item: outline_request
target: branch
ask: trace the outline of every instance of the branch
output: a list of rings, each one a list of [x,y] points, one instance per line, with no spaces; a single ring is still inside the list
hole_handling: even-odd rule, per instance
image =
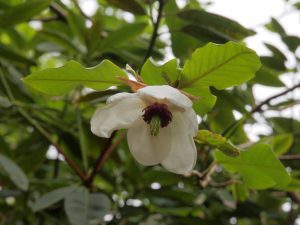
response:
[[[113,151],[123,140],[125,138],[126,132],[123,132],[117,140],[113,143],[112,143],[115,133],[113,133],[113,134],[108,141],[104,149],[101,153],[98,158],[95,166],[92,171],[90,175],[86,180],[85,185],[88,187],[90,187],[97,173],[100,171],[108,157],[110,156]]]
[[[294,90],[299,87],[300,87],[300,83],[280,93],[270,97],[265,100],[251,110],[250,113],[253,114],[253,113],[262,111],[262,107],[265,105],[270,103],[270,101],[284,95]]]
[[[56,14],[55,16],[49,17],[39,17],[33,18],[29,21],[34,21],[45,22],[49,22],[57,20],[59,20],[59,18]]]
[[[59,153],[65,158],[65,160],[68,164],[73,170],[80,178],[82,181],[86,180],[86,176],[85,175],[72,159],[67,156],[64,152],[62,148],[54,141],[49,133],[35,120],[24,110],[21,108],[17,106],[17,109],[20,114],[34,127],[35,127],[37,131],[39,131],[42,136],[44,136],[47,141],[56,148]],[[3,85],[8,97],[9,97],[10,101],[15,102],[15,99],[11,90],[1,70],[1,74],[0,75]]]
[[[261,112],[264,105],[269,104],[272,100],[282,96],[294,90],[299,87],[300,87],[300,83],[282,92],[272,96],[266,99],[259,104],[255,107],[248,113],[246,114],[240,119],[236,121],[235,121],[231,124],[222,132],[222,136],[229,138],[233,135],[239,126],[249,117],[256,112]]]
[[[59,5],[57,3],[53,2],[54,3],[51,3],[49,7],[50,7],[51,11],[52,11],[57,15],[58,19],[63,20],[61,21],[67,22],[67,15],[63,8]]]
[[[44,128],[39,125],[37,121],[32,118],[31,117],[29,114],[22,109],[21,108],[17,108],[17,109],[21,115],[39,131],[41,135],[45,137],[46,140],[57,149],[57,150],[64,158],[67,163],[75,173],[79,176],[82,181],[84,181],[86,180],[86,176],[72,159],[67,156],[62,148],[53,140],[51,136]]]
[[[150,42],[149,46],[147,50],[147,52],[144,59],[144,63],[151,55],[156,41],[158,34],[158,30],[159,26],[162,16],[163,9],[164,5],[164,0],[158,0],[159,3],[158,14],[156,21],[154,24],[154,28]]]
[[[282,160],[299,160],[300,158],[300,154],[296,154],[292,155],[283,155],[279,156],[279,159]]]

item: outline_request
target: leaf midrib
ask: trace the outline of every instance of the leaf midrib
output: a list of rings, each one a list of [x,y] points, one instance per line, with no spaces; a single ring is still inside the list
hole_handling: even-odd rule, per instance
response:
[[[63,79],[52,79],[48,78],[38,79],[32,78],[30,79],[25,79],[25,82],[38,81],[49,81],[66,82],[85,82],[102,83],[111,83],[118,84],[121,82],[109,80],[104,81],[96,80],[89,80],[73,79],[67,79],[69,80]]]
[[[248,54],[253,54],[252,52],[248,52],[244,51],[246,52],[241,52],[229,58],[225,61],[223,63],[219,64],[216,66],[207,71],[201,75],[201,74],[199,75],[195,78],[191,80],[181,87],[184,88],[189,87],[191,84],[195,82],[208,75],[212,72],[216,70],[225,65],[236,58],[237,57],[241,55]]]

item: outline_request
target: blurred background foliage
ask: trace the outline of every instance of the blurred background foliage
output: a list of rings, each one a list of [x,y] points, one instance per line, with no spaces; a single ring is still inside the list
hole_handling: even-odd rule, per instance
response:
[[[246,186],[238,174],[229,172],[213,161],[212,147],[197,143],[199,157],[194,173],[186,177],[169,173],[160,166],[144,167],[135,162],[129,152],[123,131],[115,132],[112,139],[101,139],[90,133],[89,120],[96,107],[103,105],[110,95],[129,89],[124,86],[115,89],[93,92],[80,87],[63,96],[49,97],[24,86],[22,78],[31,73],[47,68],[58,67],[73,59],[88,67],[96,66],[104,59],[108,59],[124,69],[127,63],[138,72],[149,56],[159,63],[172,54],[179,59],[181,66],[194,50],[210,42],[222,44],[231,41],[242,43],[245,38],[256,33],[229,18],[206,11],[208,2],[192,0],[186,1],[183,8],[178,6],[174,0],[99,0],[92,16],[86,14],[76,0],[0,0],[0,188],[0,224],[14,225],[107,224],[167,225],[179,224],[190,225],[199,224],[208,225],[225,224],[252,225],[261,224],[265,225],[300,224],[300,183],[299,120],[292,118],[267,116],[269,111],[293,110],[300,100],[289,94],[299,86],[286,87],[279,77],[288,72],[291,77],[299,75],[299,66],[286,67],[287,56],[274,45],[265,44],[272,54],[260,57],[262,65],[255,78],[243,85],[224,90],[210,89],[218,99],[213,109],[201,118],[200,129],[207,129],[225,136],[240,148],[247,148],[253,144],[244,128],[252,124],[263,124],[271,128],[269,136],[260,136],[257,142],[269,145],[291,174],[292,180],[288,186],[264,189]],[[279,36],[293,58],[299,64],[299,58],[296,53],[300,43],[300,38],[288,34],[275,17],[265,27]],[[273,87],[284,87],[287,91],[258,103],[252,92],[255,84]],[[299,11],[300,3],[294,3],[293,8]],[[255,160],[265,161],[258,156]],[[244,115],[241,119],[235,115]]]

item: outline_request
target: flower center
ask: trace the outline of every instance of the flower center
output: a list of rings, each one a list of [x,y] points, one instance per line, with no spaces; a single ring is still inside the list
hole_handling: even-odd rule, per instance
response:
[[[172,114],[168,109],[167,104],[155,103],[143,109],[144,114],[142,115],[143,119],[146,123],[150,125],[150,132],[152,136],[157,136],[159,132],[159,128],[162,128],[167,126],[172,120]]]

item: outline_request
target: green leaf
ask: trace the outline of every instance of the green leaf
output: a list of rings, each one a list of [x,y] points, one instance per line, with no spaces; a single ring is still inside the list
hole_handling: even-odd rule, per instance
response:
[[[145,11],[143,7],[135,0],[106,0],[108,3],[114,6],[119,8],[137,15],[145,15]]]
[[[276,57],[276,55],[272,55],[274,56],[264,56],[260,57],[261,61],[262,64],[274,70],[280,71],[286,71],[287,69],[285,65],[285,59],[279,58],[281,57]]]
[[[212,109],[215,104],[217,99],[216,96],[212,95],[210,92],[209,87],[205,87],[193,86],[189,88],[185,88],[182,90],[197,97],[197,101],[196,99],[193,103],[193,107],[197,114],[201,115],[202,116],[204,115]]]
[[[180,75],[180,71],[178,67],[177,59],[173,59],[169,61],[162,65],[159,65],[154,62],[150,57],[145,63],[142,68],[141,71],[141,76],[143,80],[146,84],[153,85],[161,85],[168,84],[172,86],[174,84],[178,81]]]
[[[222,89],[236,85],[238,85],[252,78],[260,66],[259,58],[254,51],[242,45],[233,42],[229,42],[223,45],[218,45],[210,43],[201,48],[197,49],[192,55],[190,59],[186,62],[183,68],[183,79],[181,80],[180,87],[201,86],[213,86],[218,89]]]
[[[250,81],[252,82],[260,84],[267,86],[276,87],[285,87],[285,84],[278,78],[278,74],[272,70],[267,67],[263,66],[257,71],[256,76]]]
[[[210,146],[214,148],[217,148],[227,155],[233,157],[238,156],[240,152],[240,150],[232,144],[232,143],[222,136],[218,134],[210,132],[211,131],[205,130],[199,130],[196,137],[195,136],[195,141],[201,144],[205,144]]]
[[[278,21],[274,18],[272,18],[270,23],[266,25],[266,28],[273,32],[275,32],[281,35],[285,35],[286,33],[285,29],[284,29]]]
[[[12,62],[19,63],[27,65],[34,65],[36,64],[33,60],[29,59],[24,56],[23,56],[15,51],[1,44],[0,45],[0,58],[3,58],[8,60]]]
[[[237,22],[222,16],[212,13],[201,10],[197,10],[191,9],[193,10],[185,10],[178,13],[178,16],[183,19],[190,22],[194,25],[198,26],[198,28],[207,31],[211,31],[211,34],[218,34],[219,37],[223,37],[225,41],[230,39],[238,41],[243,39],[248,36],[255,34],[254,30],[247,29]]]
[[[235,200],[242,201],[246,201],[249,196],[249,192],[247,187],[243,184],[236,183],[231,186],[232,194]]]
[[[62,95],[67,93],[71,90],[77,86],[82,85],[92,88],[96,90],[102,90],[114,85],[119,85],[123,83],[116,77],[126,76],[126,73],[121,69],[111,62],[107,60],[103,60],[99,65],[91,68],[86,68],[82,67],[82,65],[75,61],[70,61],[65,65],[63,67],[46,69],[41,71],[35,72],[24,79],[24,82],[29,86],[37,90],[50,95]]]
[[[280,190],[288,191],[292,192],[295,191],[299,191],[300,187],[300,179],[294,178],[292,178],[290,182],[287,186],[283,187],[280,188]]]
[[[199,42],[196,38],[182,32],[178,32],[178,30],[182,28],[185,24],[185,21],[181,20],[177,15],[177,14],[180,10],[177,5],[175,1],[167,1],[164,7],[164,8],[166,23],[169,29],[171,34],[172,50],[174,54],[176,57],[181,58],[189,54],[196,48],[204,44]]]
[[[65,187],[54,190],[44,195],[36,200],[31,207],[34,212],[39,211],[48,207],[64,199],[65,198],[75,190],[76,186],[68,186],[70,187]]]
[[[78,53],[83,52],[85,51],[81,48],[78,48],[81,46],[76,46],[76,44],[72,43],[72,42],[69,37],[62,33],[54,30],[48,29],[44,29],[40,31],[39,32],[38,34],[45,39],[57,44],[61,46],[65,49],[73,53]]]
[[[134,24],[130,24],[123,26],[117,30],[114,31],[109,34],[109,36],[104,39],[101,43],[100,50],[104,51],[105,50],[111,48],[115,48],[121,45],[125,42],[139,35],[143,32],[147,25],[146,23],[132,23]]]
[[[299,131],[300,129],[300,123],[299,121],[292,118],[278,117],[267,118],[268,122],[269,121],[272,126],[272,127],[276,133],[295,133]]]
[[[287,60],[286,56],[276,47],[273,45],[266,43],[264,43],[268,49],[272,52],[273,56],[279,60],[284,62],[285,61]]]
[[[262,143],[269,144],[272,148],[275,154],[277,155],[281,155],[287,152],[292,146],[294,138],[292,134],[287,133],[285,134],[280,134],[275,136],[262,138],[260,141]]]
[[[220,164],[226,169],[231,172],[236,172],[240,174],[243,178],[244,182],[249,188],[260,189],[264,189],[275,186],[280,187],[284,187],[289,183],[291,178],[282,164],[277,158],[269,146],[264,144],[257,144],[245,151],[242,151],[238,157],[232,158],[225,155],[221,152],[217,151],[214,154],[216,161]]]
[[[0,27],[6,27],[13,26],[19,23],[24,22],[28,20],[48,7],[51,1],[52,0],[31,0],[17,5],[8,9],[1,14],[0,15]]]
[[[1,154],[0,155],[0,166],[5,172],[9,177],[14,184],[19,188],[24,191],[27,191],[28,189],[29,183],[28,179],[26,175],[20,167],[13,161],[7,157]]]
[[[83,188],[80,188],[68,195],[65,200],[64,205],[65,211],[71,224],[74,225],[84,225],[89,224],[93,221],[93,224],[98,224],[102,220],[104,215],[107,213],[110,208],[110,201],[104,194],[100,193],[89,193],[87,189]]]
[[[221,33],[210,28],[191,24],[193,25],[187,25],[183,27],[182,28],[181,30],[186,33],[198,39],[202,42],[206,43],[208,42],[212,42],[220,44],[226,43],[228,41],[233,40],[233,39]]]
[[[282,39],[282,40],[288,47],[291,51],[295,52],[298,48],[300,45],[300,38],[298,36],[288,35],[287,36],[283,36]]]

